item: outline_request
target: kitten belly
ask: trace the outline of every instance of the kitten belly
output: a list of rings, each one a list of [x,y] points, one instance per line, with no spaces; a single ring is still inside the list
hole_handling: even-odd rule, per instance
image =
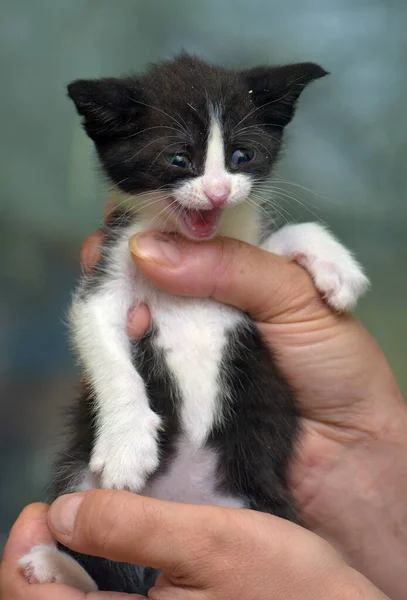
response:
[[[208,448],[197,448],[185,437],[181,437],[177,445],[175,455],[168,470],[163,474],[152,480],[141,493],[144,496],[164,500],[194,504],[214,505],[235,508],[244,508],[245,504],[241,499],[221,494],[217,490],[217,478],[216,474],[218,457],[214,451]]]
[[[243,507],[243,502],[237,498],[228,497],[219,492],[217,479],[218,457],[215,450],[207,446],[206,442],[213,427],[221,424],[224,417],[223,405],[228,392],[222,388],[220,373],[229,334],[242,319],[241,313],[229,307],[220,305],[210,300],[179,298],[158,295],[155,302],[150,306],[153,322],[156,329],[156,337],[152,343],[162,356],[162,367],[168,369],[175,385],[171,396],[175,397],[179,423],[179,430],[167,471],[152,478],[142,494],[161,499],[190,503],[218,505],[232,507]]]

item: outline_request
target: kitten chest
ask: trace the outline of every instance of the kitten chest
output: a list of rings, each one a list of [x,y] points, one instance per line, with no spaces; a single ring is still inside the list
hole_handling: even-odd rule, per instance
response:
[[[155,343],[163,354],[166,365],[175,381],[181,397],[181,404],[179,411],[182,432],[193,445],[198,448],[203,445],[212,426],[222,420],[222,395],[220,371],[227,341],[228,333],[242,320],[242,315],[236,310],[207,299],[174,298],[166,294],[160,294],[150,306],[153,322],[157,332]]]
[[[220,373],[225,354],[229,333],[243,317],[239,312],[209,300],[174,298],[159,292],[154,300],[149,302],[156,334],[152,343],[164,362],[163,368],[168,370],[177,388],[177,406],[180,423],[180,432],[176,438],[174,450],[171,460],[164,472],[153,478],[141,493],[147,496],[172,501],[233,507],[244,507],[242,499],[219,492],[217,453],[205,444],[212,426],[222,421],[224,404],[227,395]]]

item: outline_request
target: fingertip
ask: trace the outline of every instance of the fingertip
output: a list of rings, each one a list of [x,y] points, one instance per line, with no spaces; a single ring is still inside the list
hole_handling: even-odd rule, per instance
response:
[[[30,550],[33,546],[45,544],[46,545],[51,544],[55,541],[47,525],[47,517],[49,506],[41,503],[37,503],[28,506],[23,510],[11,530],[4,552],[4,561],[15,560],[23,555]]]
[[[114,202],[113,197],[109,197],[106,203],[104,210],[104,221],[107,225],[111,221],[114,208]]]
[[[45,519],[49,509],[49,505],[44,503],[36,502],[38,503],[33,503],[25,507],[20,514],[17,522],[29,522],[33,520]]]
[[[127,328],[129,337],[134,340],[141,339],[148,331],[150,327],[151,317],[149,309],[146,305],[143,304],[136,307],[131,307],[128,312],[128,323]]]
[[[103,240],[103,231],[97,231],[89,236],[85,241],[81,248],[80,255],[80,261],[82,265],[83,270],[88,274],[92,272],[94,268],[99,261],[101,256],[100,248]]]

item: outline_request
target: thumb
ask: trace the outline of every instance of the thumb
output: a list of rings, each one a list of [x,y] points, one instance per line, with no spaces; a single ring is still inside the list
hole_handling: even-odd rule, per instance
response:
[[[6,590],[12,598],[12,592],[16,598],[25,597],[28,586],[28,581],[24,578],[17,561],[25,554],[29,552],[33,546],[41,544],[52,544],[53,540],[52,535],[49,531],[47,525],[47,515],[48,505],[38,503],[29,506],[25,508],[14,525],[11,531],[5,548],[1,565],[1,572],[0,576],[1,582],[0,597],[2,590],[6,595]]]
[[[219,544],[225,531],[226,509],[188,505],[150,499],[126,491],[110,490],[93,490],[88,492],[68,495],[58,498],[49,509],[48,524],[55,538],[73,550],[86,554],[107,558],[114,561],[131,563],[156,568],[169,572],[178,571],[188,572],[188,566],[194,561],[195,568],[200,556],[208,556]],[[194,548],[199,549],[199,557],[194,554]]]
[[[323,316],[329,312],[317,293],[310,277],[299,265],[287,258],[275,255],[251,245],[229,238],[219,238],[206,242],[193,242],[176,235],[149,232],[133,236],[130,240],[130,248],[133,259],[144,276],[161,289],[180,296],[212,298],[222,303],[231,305],[250,314],[254,320],[264,322],[287,322],[287,317],[298,320],[298,312],[307,313],[306,318],[315,318],[315,310]]]

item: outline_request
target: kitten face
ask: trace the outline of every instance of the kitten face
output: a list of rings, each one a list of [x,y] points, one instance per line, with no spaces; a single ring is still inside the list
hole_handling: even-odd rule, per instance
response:
[[[129,195],[131,204],[140,211],[147,210],[158,219],[154,226],[178,231],[193,239],[208,239],[216,233],[220,215],[229,208],[248,200],[253,187],[269,175],[279,152],[283,130],[293,116],[296,102],[307,83],[326,74],[322,68],[309,62],[283,67],[261,67],[245,71],[234,71],[212,66],[195,57],[183,54],[174,60],[152,66],[145,75],[116,79],[78,81],[68,86],[68,91],[84,121],[85,129],[94,142],[105,172],[117,188]]]

